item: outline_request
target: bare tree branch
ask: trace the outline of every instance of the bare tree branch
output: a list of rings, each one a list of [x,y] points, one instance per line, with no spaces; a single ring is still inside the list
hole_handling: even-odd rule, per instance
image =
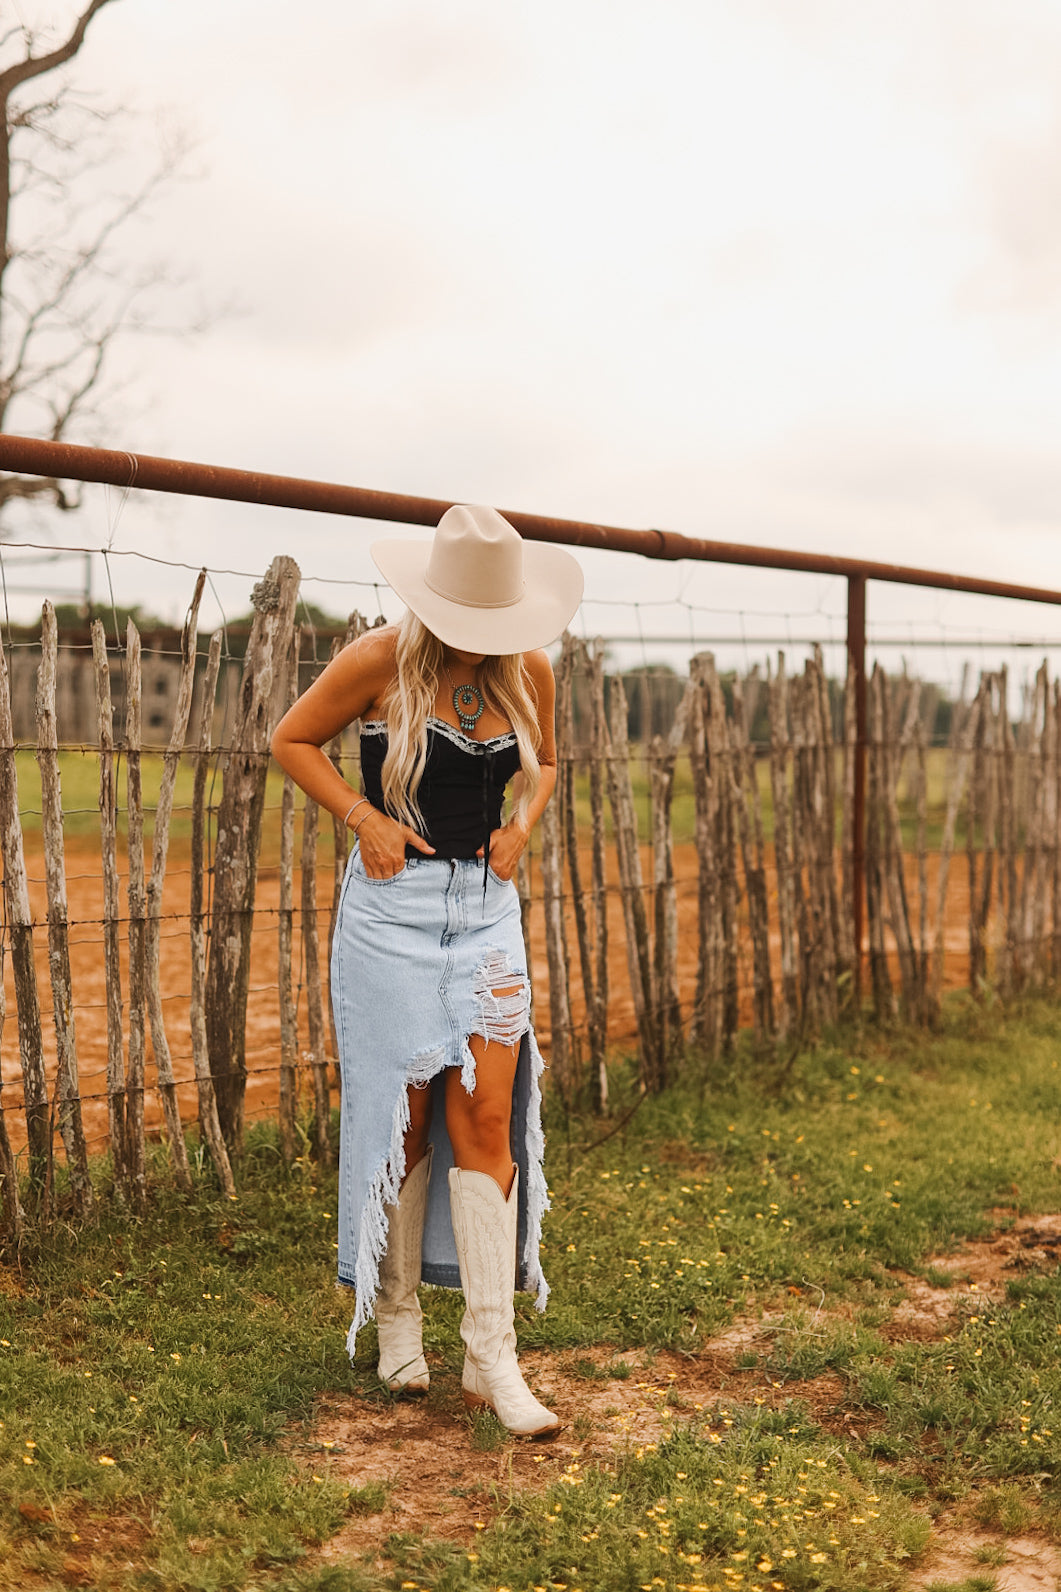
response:
[[[24,82],[53,71],[73,58],[81,48],[91,19],[112,0],[91,0],[79,17],[72,32],[64,44],[45,55],[37,57],[30,55],[0,73],[0,101],[6,101],[12,91]]]
[[[62,511],[71,511],[80,505],[80,498],[70,498],[63,483],[53,478],[39,477],[0,476],[0,507],[10,500],[20,499],[27,500],[47,498]]]
[[[112,0],[80,0],[77,20],[62,44],[47,49],[26,26],[9,28],[0,39],[0,50],[21,39],[22,57],[0,71],[0,429],[27,430],[59,440],[71,429],[102,421],[104,397],[115,392],[110,352],[125,332],[163,331],[176,317],[156,313],[159,290],[171,293],[176,285],[169,269],[148,264],[130,271],[117,246],[163,185],[182,173],[189,151],[163,145],[154,169],[145,174],[141,140],[115,137],[114,118],[122,114],[60,78],[56,88],[44,80],[78,55],[94,17]],[[59,482],[0,478],[0,508],[18,498],[71,510],[80,500]],[[100,174],[113,164],[119,175],[110,196],[101,192]],[[180,333],[201,329],[202,313],[184,318]]]

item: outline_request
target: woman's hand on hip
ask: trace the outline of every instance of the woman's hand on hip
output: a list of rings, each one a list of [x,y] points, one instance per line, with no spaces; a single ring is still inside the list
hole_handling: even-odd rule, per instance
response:
[[[357,835],[362,863],[368,876],[377,879],[391,878],[404,868],[406,858],[406,846],[411,845],[426,855],[433,856],[435,850],[410,826],[399,823],[377,809],[373,810],[358,826]]]
[[[512,821],[491,833],[489,860],[489,866],[498,877],[507,882],[514,877],[521,856],[529,840],[529,830],[516,820]],[[484,848],[480,847],[476,856],[483,858]]]

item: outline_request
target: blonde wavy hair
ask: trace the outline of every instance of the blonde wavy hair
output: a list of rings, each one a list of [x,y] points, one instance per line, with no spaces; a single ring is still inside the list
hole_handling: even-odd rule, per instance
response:
[[[427,760],[427,721],[433,710],[444,661],[443,643],[409,610],[397,627],[396,674],[383,695],[381,706],[386,720],[388,747],[382,770],[382,788],[385,808],[390,815],[421,832],[426,826],[416,797]],[[519,654],[487,656],[479,668],[479,687],[489,708],[511,723],[517,739],[522,777],[514,814],[522,818],[534,795],[542,775],[538,755],[542,740],[536,696]]]

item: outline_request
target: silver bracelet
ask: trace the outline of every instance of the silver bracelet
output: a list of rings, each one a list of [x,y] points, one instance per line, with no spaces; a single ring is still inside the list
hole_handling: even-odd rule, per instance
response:
[[[362,796],[352,804],[344,816],[343,821],[344,827],[348,825],[348,821],[351,815],[359,805],[368,802],[368,799]]]
[[[351,831],[355,838],[358,836],[359,830],[365,821],[376,809],[369,803],[369,812],[361,816],[358,821],[353,827]]]

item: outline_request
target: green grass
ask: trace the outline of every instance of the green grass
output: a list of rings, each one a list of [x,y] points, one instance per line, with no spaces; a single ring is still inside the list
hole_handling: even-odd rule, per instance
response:
[[[98,837],[98,755],[91,749],[64,749],[59,756],[66,835],[73,837]],[[691,843],[695,837],[695,806],[689,757],[683,753],[676,762],[672,805],[672,831],[676,844]],[[946,756],[944,749],[932,749],[927,756],[928,788],[926,842],[930,850],[940,847],[946,804],[945,774]],[[15,754],[23,829],[32,834],[40,831],[40,779],[34,751],[24,748]],[[630,766],[631,780],[642,843],[650,843],[651,815],[647,766],[643,748],[633,747]],[[171,833],[175,841],[185,840],[190,833],[190,806],[194,776],[194,758],[186,757],[179,765]],[[150,836],[153,810],[157,798],[163,759],[158,751],[144,751],[141,760],[146,833]],[[275,764],[270,764],[266,798],[265,845],[278,850],[282,776]],[[773,841],[773,807],[768,758],[760,755],[755,766],[766,844]],[[899,793],[904,845],[913,848],[916,829],[915,805],[905,783]],[[588,776],[581,772],[576,779],[576,812],[579,823],[588,838],[591,819]],[[116,762],[120,824],[125,831],[126,759],[120,755]],[[207,785],[207,802],[220,800],[220,773]],[[955,846],[960,851],[965,845],[964,808],[957,827]],[[331,824],[322,825],[322,844],[330,846]],[[837,753],[836,786],[839,801],[842,765]],[[612,834],[611,812],[605,799],[606,833]],[[836,836],[839,844],[839,811]]]
[[[90,841],[99,849],[99,762],[94,750],[60,752],[59,765],[64,817],[64,833],[68,840]],[[15,754],[21,827],[28,836],[39,836],[41,829],[41,801],[39,769],[34,753],[24,749]],[[280,810],[284,777],[275,763],[270,763],[267,779],[260,858],[261,867],[278,863],[280,844]],[[170,834],[174,847],[186,846],[191,836],[191,807],[195,770],[193,758],[183,758],[178,767]],[[150,846],[163,766],[163,754],[152,751],[141,754],[141,773],[145,839]],[[119,834],[124,838],[127,833],[127,761],[124,755],[115,759]],[[333,831],[329,815],[320,824],[320,864],[325,866],[333,852]],[[206,790],[206,804],[217,804],[221,797],[221,777],[216,755]],[[296,809],[301,811],[305,797],[296,791]]]
[[[633,1358],[669,1350],[690,1356],[737,1315],[776,1312],[774,1330],[751,1343],[739,1362],[770,1397],[727,1395],[692,1405],[674,1381],[659,1442],[621,1445],[609,1460],[574,1461],[543,1491],[498,1488],[491,1522],[470,1546],[404,1534],[380,1544],[384,1565],[322,1562],[314,1553],[351,1515],[381,1508],[381,1487],[344,1488],[304,1458],[316,1400],[343,1395],[369,1419],[379,1402],[373,1329],[364,1330],[353,1368],[343,1350],[350,1299],[333,1288],[336,1180],[303,1164],[284,1172],[267,1129],[256,1129],[235,1203],[220,1200],[204,1172],[194,1201],[179,1200],[159,1174],[148,1213],[133,1218],[106,1198],[96,1226],[58,1229],[2,1256],[0,1281],[0,1587],[190,1588],[210,1592],[381,1592],[385,1588],[629,1589],[726,1586],[866,1592],[901,1587],[943,1510],[1004,1536],[1058,1530],[1061,1464],[1061,1279],[1055,1270],[1013,1275],[1004,1299],[984,1308],[958,1283],[959,1316],[946,1338],[892,1343],[884,1330],[909,1273],[926,1275],[929,1259],[1023,1211],[1056,1212],[1061,1131],[1061,1014],[1042,1003],[1006,1018],[961,1001],[938,1034],[841,1035],[802,1054],[788,1070],[748,1054],[642,1104],[624,1129],[598,1144],[606,1123],[552,1120],[548,1169],[553,1199],[543,1254],[554,1295],[544,1316],[520,1302],[520,1344],[565,1353],[578,1387],[610,1379],[609,1398],[621,1409]],[[428,1353],[458,1372],[460,1296],[432,1292],[426,1306]],[[495,1421],[454,1416],[453,1455],[504,1452],[512,1445]],[[829,1417],[812,1384],[825,1376],[853,1425]],[[579,1441],[592,1429],[578,1411],[564,1411]],[[607,1372],[584,1351],[603,1344],[613,1351]],[[616,1115],[628,1075],[615,1065]]]

